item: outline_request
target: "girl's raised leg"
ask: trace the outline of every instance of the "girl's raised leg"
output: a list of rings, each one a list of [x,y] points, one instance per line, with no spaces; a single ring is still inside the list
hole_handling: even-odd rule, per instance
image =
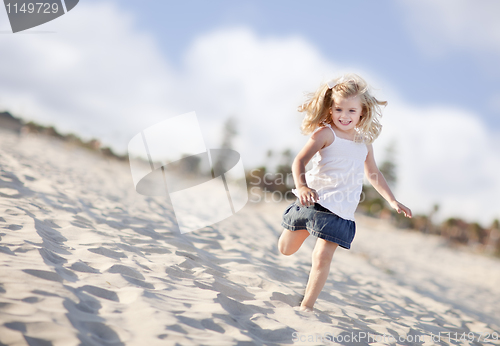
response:
[[[312,255],[312,265],[303,301],[302,300],[301,307],[302,310],[313,310],[313,306],[325,284],[330,270],[330,266],[333,255],[338,245],[338,244],[318,238],[315,245]]]
[[[304,230],[291,231],[287,229],[284,229],[279,239],[278,244],[279,251],[284,255],[291,255],[297,251],[305,240],[309,235],[308,231],[304,229]]]

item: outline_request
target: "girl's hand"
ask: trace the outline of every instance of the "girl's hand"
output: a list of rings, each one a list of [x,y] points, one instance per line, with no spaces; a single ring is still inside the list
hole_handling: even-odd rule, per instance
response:
[[[390,203],[391,207],[397,211],[399,213],[403,212],[405,216],[411,218],[412,216],[411,210],[407,207],[401,203],[395,200],[391,202]]]
[[[308,206],[313,205],[317,200],[318,202],[319,198],[317,191],[306,186],[303,186],[297,189],[297,190],[299,197],[300,203],[303,205]]]

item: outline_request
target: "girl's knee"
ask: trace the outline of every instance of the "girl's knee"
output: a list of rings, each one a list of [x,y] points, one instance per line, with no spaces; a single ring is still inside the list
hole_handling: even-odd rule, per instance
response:
[[[320,267],[329,266],[336,248],[337,248],[338,244],[329,242],[325,242],[324,246],[316,246],[314,250],[312,255],[313,265]]]
[[[284,229],[279,239],[278,244],[278,248],[281,254],[288,256],[294,254],[300,247],[309,234],[306,230],[302,231],[302,230],[295,231],[293,232],[289,230]]]
[[[278,248],[281,254],[288,256],[294,254],[297,250],[293,248],[290,245],[290,243],[284,240],[281,236],[278,242]]]
[[[330,265],[333,255],[334,254],[329,254],[318,252],[314,252],[312,258],[313,256],[312,261],[313,266],[318,267],[325,267]]]
[[[286,256],[289,256],[295,253],[297,251],[293,251],[293,249],[291,249],[284,247],[280,246],[279,249],[280,253]]]

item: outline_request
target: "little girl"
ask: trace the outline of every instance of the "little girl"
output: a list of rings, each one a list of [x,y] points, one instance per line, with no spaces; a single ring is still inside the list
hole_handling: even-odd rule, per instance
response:
[[[315,235],[317,239],[312,255],[312,266],[304,297],[299,309],[312,311],[315,302],[327,279],[333,254],[338,246],[349,249],[355,233],[354,213],[359,202],[362,189],[364,171],[368,180],[381,195],[399,213],[403,212],[406,217],[411,217],[411,210],[396,200],[387,183],[375,162],[372,143],[378,136],[381,130],[379,119],[381,115],[380,105],[387,105],[386,101],[380,101],[371,95],[366,83],[360,76],[349,74],[322,85],[298,111],[307,113],[301,126],[303,134],[313,134],[293,162],[292,169],[296,189],[292,190],[298,199],[284,211],[282,226],[285,228],[279,239],[279,249],[282,254],[289,255],[295,253],[310,234]],[[312,158],[312,168],[306,174],[305,166]]]

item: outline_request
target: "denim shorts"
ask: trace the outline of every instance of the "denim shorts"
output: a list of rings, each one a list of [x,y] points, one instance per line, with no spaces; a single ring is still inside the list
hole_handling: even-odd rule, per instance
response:
[[[298,199],[297,201],[288,206],[283,215],[283,220],[281,225],[285,228],[291,231],[306,229],[312,235],[338,244],[344,248],[349,249],[352,241],[355,235],[355,222],[350,220],[345,220],[317,203],[311,206],[303,206]]]

